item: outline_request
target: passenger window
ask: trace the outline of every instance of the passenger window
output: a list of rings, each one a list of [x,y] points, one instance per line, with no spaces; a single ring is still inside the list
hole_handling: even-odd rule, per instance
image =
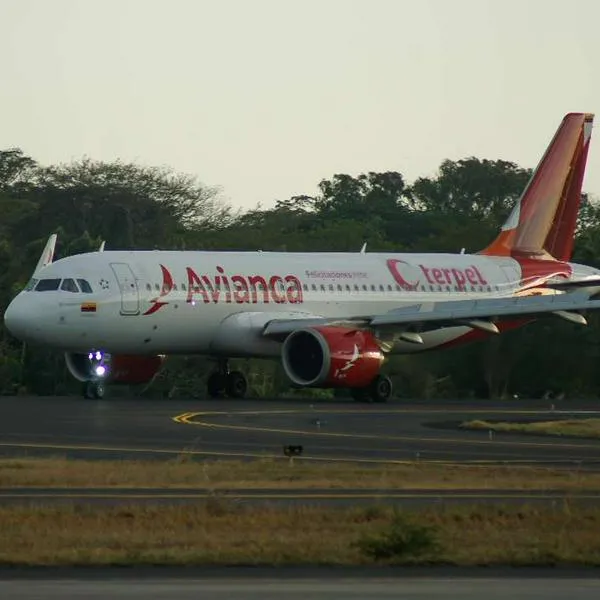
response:
[[[79,289],[77,285],[73,279],[69,278],[63,280],[60,290],[70,292],[76,293],[79,293]]]
[[[146,286],[147,291],[151,291],[152,289],[152,288],[151,284],[147,283]]]
[[[186,285],[182,283],[180,286],[180,288],[182,291],[186,291]]]
[[[84,279],[77,279],[77,281],[83,293],[93,293],[93,291],[88,281]]]
[[[54,279],[43,279],[39,281],[35,289],[37,291],[54,291],[58,290],[61,282],[61,278],[56,278]]]

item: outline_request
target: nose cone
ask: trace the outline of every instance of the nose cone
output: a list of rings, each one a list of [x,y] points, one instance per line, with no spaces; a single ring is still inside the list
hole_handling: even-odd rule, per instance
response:
[[[9,305],[4,314],[4,321],[5,325],[12,335],[21,340],[27,339],[27,331],[31,328],[30,323],[32,315],[26,309],[25,304],[18,295]]]

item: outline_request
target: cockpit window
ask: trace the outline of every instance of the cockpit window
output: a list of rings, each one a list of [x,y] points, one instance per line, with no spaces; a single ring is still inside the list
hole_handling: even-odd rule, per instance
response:
[[[27,284],[24,289],[24,291],[29,291],[33,290],[38,282],[38,279],[34,278],[32,278]]]
[[[77,285],[73,279],[69,278],[65,279],[64,279],[60,288],[60,289],[64,291],[78,293],[79,289]]]
[[[54,291],[58,290],[61,282],[61,278],[53,278],[51,279],[42,279],[38,282],[36,286],[35,291]]]
[[[84,279],[79,278],[77,281],[78,282],[80,287],[81,287],[82,292],[87,293],[93,293],[93,291],[88,281]]]

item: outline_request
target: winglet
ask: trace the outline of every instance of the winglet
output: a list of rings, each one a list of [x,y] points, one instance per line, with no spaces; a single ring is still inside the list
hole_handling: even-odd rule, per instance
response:
[[[581,192],[594,117],[592,113],[570,113],[565,116],[521,196],[498,236],[481,254],[501,256],[521,255],[542,257],[548,259],[569,260],[572,252],[577,217],[581,200]]]
[[[361,248],[360,253],[363,254],[366,252],[367,242],[365,242]]]
[[[103,252],[105,247],[105,240],[103,240],[99,248],[98,252]]]
[[[42,269],[52,263],[54,255],[57,238],[57,234],[52,234],[49,238],[39,259],[34,271],[34,275]]]

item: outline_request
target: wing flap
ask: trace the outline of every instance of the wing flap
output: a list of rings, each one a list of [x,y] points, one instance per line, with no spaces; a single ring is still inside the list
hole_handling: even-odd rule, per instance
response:
[[[588,294],[574,293],[563,294],[463,301],[454,301],[420,304],[410,306],[381,315],[374,316],[369,324],[373,327],[389,325],[413,324],[435,322],[441,325],[456,325],[467,320],[485,319],[490,320],[519,317],[534,317],[561,311],[566,312],[571,312],[600,309],[600,300],[591,300]]]

